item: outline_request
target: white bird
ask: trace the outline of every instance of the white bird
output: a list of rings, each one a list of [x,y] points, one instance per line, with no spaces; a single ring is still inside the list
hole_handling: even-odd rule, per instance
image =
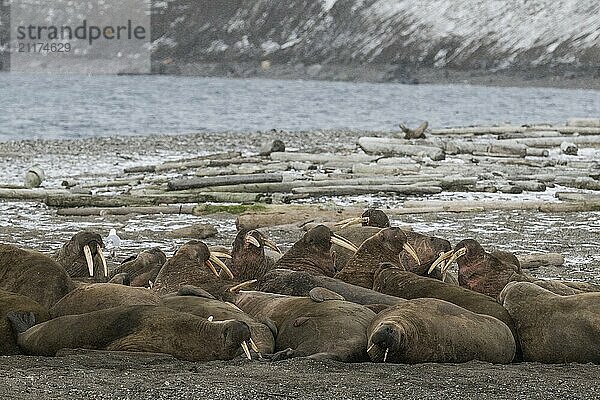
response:
[[[114,258],[116,255],[116,250],[120,247],[121,243],[121,239],[120,238],[117,234],[115,229],[111,229],[108,236],[106,237],[104,241],[106,249],[111,251],[111,256]]]

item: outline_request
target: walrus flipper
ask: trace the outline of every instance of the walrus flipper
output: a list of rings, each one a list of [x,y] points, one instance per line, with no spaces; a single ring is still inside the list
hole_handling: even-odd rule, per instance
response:
[[[345,299],[343,296],[331,290],[321,287],[315,287],[309,291],[309,297],[314,301],[320,303],[329,300],[340,300],[344,301]]]
[[[296,350],[289,348],[287,348],[287,349],[279,351],[271,355],[266,355],[265,357],[270,359],[270,360],[274,362],[279,361],[300,357],[305,357],[307,353]]]
[[[34,312],[10,312],[6,315],[9,320],[15,333],[19,334],[24,332],[36,324],[36,320]]]

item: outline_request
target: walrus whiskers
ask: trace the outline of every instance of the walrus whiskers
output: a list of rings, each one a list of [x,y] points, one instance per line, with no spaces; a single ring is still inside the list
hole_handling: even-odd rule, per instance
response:
[[[88,268],[89,276],[92,277],[94,276],[94,264],[93,259],[89,245],[86,244],[83,249],[87,264]]]

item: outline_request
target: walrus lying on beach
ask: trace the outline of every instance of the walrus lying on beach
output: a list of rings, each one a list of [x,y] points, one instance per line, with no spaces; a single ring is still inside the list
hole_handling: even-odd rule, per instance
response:
[[[99,310],[121,306],[140,305],[158,305],[160,302],[160,297],[157,292],[149,289],[138,287],[133,287],[110,283],[93,283],[79,286],[59,300],[50,310],[52,318],[68,315],[83,314]]]
[[[272,359],[275,361],[288,358],[308,356],[312,358],[324,358],[347,362],[359,362],[368,360],[366,349],[367,339],[366,330],[376,313],[364,306],[342,300],[342,297],[323,288],[316,288],[311,291],[311,297],[295,297],[252,291],[242,291],[235,302],[242,310],[259,320],[271,319],[277,328],[276,343],[276,352]]]
[[[316,287],[322,287],[339,294],[347,301],[365,305],[376,304],[382,304],[393,305],[398,303],[401,299],[391,296],[369,289],[344,282],[338,279],[324,276],[317,276],[301,271],[294,271],[282,269],[273,269],[263,276],[258,283],[258,287],[261,291],[292,296],[309,296],[310,291]]]
[[[369,339],[368,346],[368,353],[372,361],[415,364],[427,362],[446,363],[456,363],[474,360],[505,364],[512,362],[516,351],[514,338],[508,327],[497,319],[487,315],[477,314],[446,301],[430,298],[407,300],[381,311],[372,322],[368,330]]]
[[[274,267],[275,261],[265,255],[265,246],[279,253],[280,251],[276,244],[267,238],[259,231],[242,229],[238,232],[232,246],[230,267],[233,274],[237,279],[243,281],[262,278],[261,277]]]
[[[34,250],[21,249],[13,245],[5,244],[0,244],[0,289],[27,296],[48,309],[75,287],[73,282],[63,267],[50,257]]]
[[[50,317],[47,309],[31,299],[29,297],[0,290],[0,355],[8,355],[21,354],[21,350],[18,346],[10,324],[6,316],[12,312],[32,312],[37,320],[41,322],[48,320]]]
[[[500,300],[511,316],[517,329],[524,360],[546,363],[566,363],[570,362],[587,363],[600,363],[600,293],[584,293],[567,296],[560,296],[529,282],[509,282],[500,294]]]
[[[407,243],[407,237],[405,232],[399,228],[386,228],[381,230],[376,234],[363,242],[353,257],[347,263],[342,270],[335,275],[336,278],[348,283],[370,289],[373,288],[373,275],[380,267],[381,263],[390,263],[399,268],[402,253],[406,252],[420,264],[419,259],[413,247]]]
[[[333,276],[335,273],[335,266],[334,256],[331,250],[332,244],[336,244],[355,252],[358,249],[344,238],[335,234],[327,227],[323,225],[317,225],[304,234],[304,236],[299,240],[275,263],[274,268],[287,269],[299,271],[305,271],[315,275]]]
[[[212,318],[212,321],[236,320],[245,322],[250,328],[254,351],[260,354],[272,354],[275,349],[275,343],[274,334],[269,326],[258,321],[245,313],[234,304],[217,300],[208,294],[189,286],[185,286],[177,293],[170,294],[161,298],[161,305],[168,307],[181,312],[187,312],[205,318]]]
[[[507,325],[516,338],[516,331],[513,320],[505,308],[493,298],[466,288],[454,285],[447,284],[438,280],[417,275],[413,273],[396,268],[382,268],[375,273],[373,289],[386,294],[407,299],[426,298],[434,298],[447,301],[475,313],[480,314],[488,315],[498,319]]]
[[[247,350],[247,343],[251,338],[249,326],[244,322],[232,320],[219,322],[210,322],[204,318],[187,313],[179,312],[169,308],[146,305],[117,307],[78,315],[63,316],[36,325],[35,317],[30,313],[9,313],[8,317],[17,336],[17,341],[21,349],[28,355],[54,356],[59,349],[73,349],[77,348],[116,351],[154,352],[170,354],[177,358],[192,361],[228,360]]]
[[[121,273],[127,273],[130,281],[130,286],[141,287],[150,287],[150,282],[154,282],[161,268],[167,260],[167,258],[163,251],[158,246],[150,249],[144,250],[138,254],[125,260],[125,261],[111,271],[110,276],[111,279]]]
[[[92,278],[96,281],[106,281],[108,278],[108,267],[103,252],[104,245],[102,238],[99,234],[88,231],[82,231],[77,233],[57,251],[53,258],[66,270],[70,277],[75,278]]]

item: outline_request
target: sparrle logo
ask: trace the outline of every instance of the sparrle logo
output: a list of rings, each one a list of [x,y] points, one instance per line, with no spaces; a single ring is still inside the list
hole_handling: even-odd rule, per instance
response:
[[[91,0],[87,1],[67,0],[5,0],[9,5],[9,33],[10,71],[19,72],[75,73],[88,74],[145,74],[151,72],[150,53],[150,0]]]

